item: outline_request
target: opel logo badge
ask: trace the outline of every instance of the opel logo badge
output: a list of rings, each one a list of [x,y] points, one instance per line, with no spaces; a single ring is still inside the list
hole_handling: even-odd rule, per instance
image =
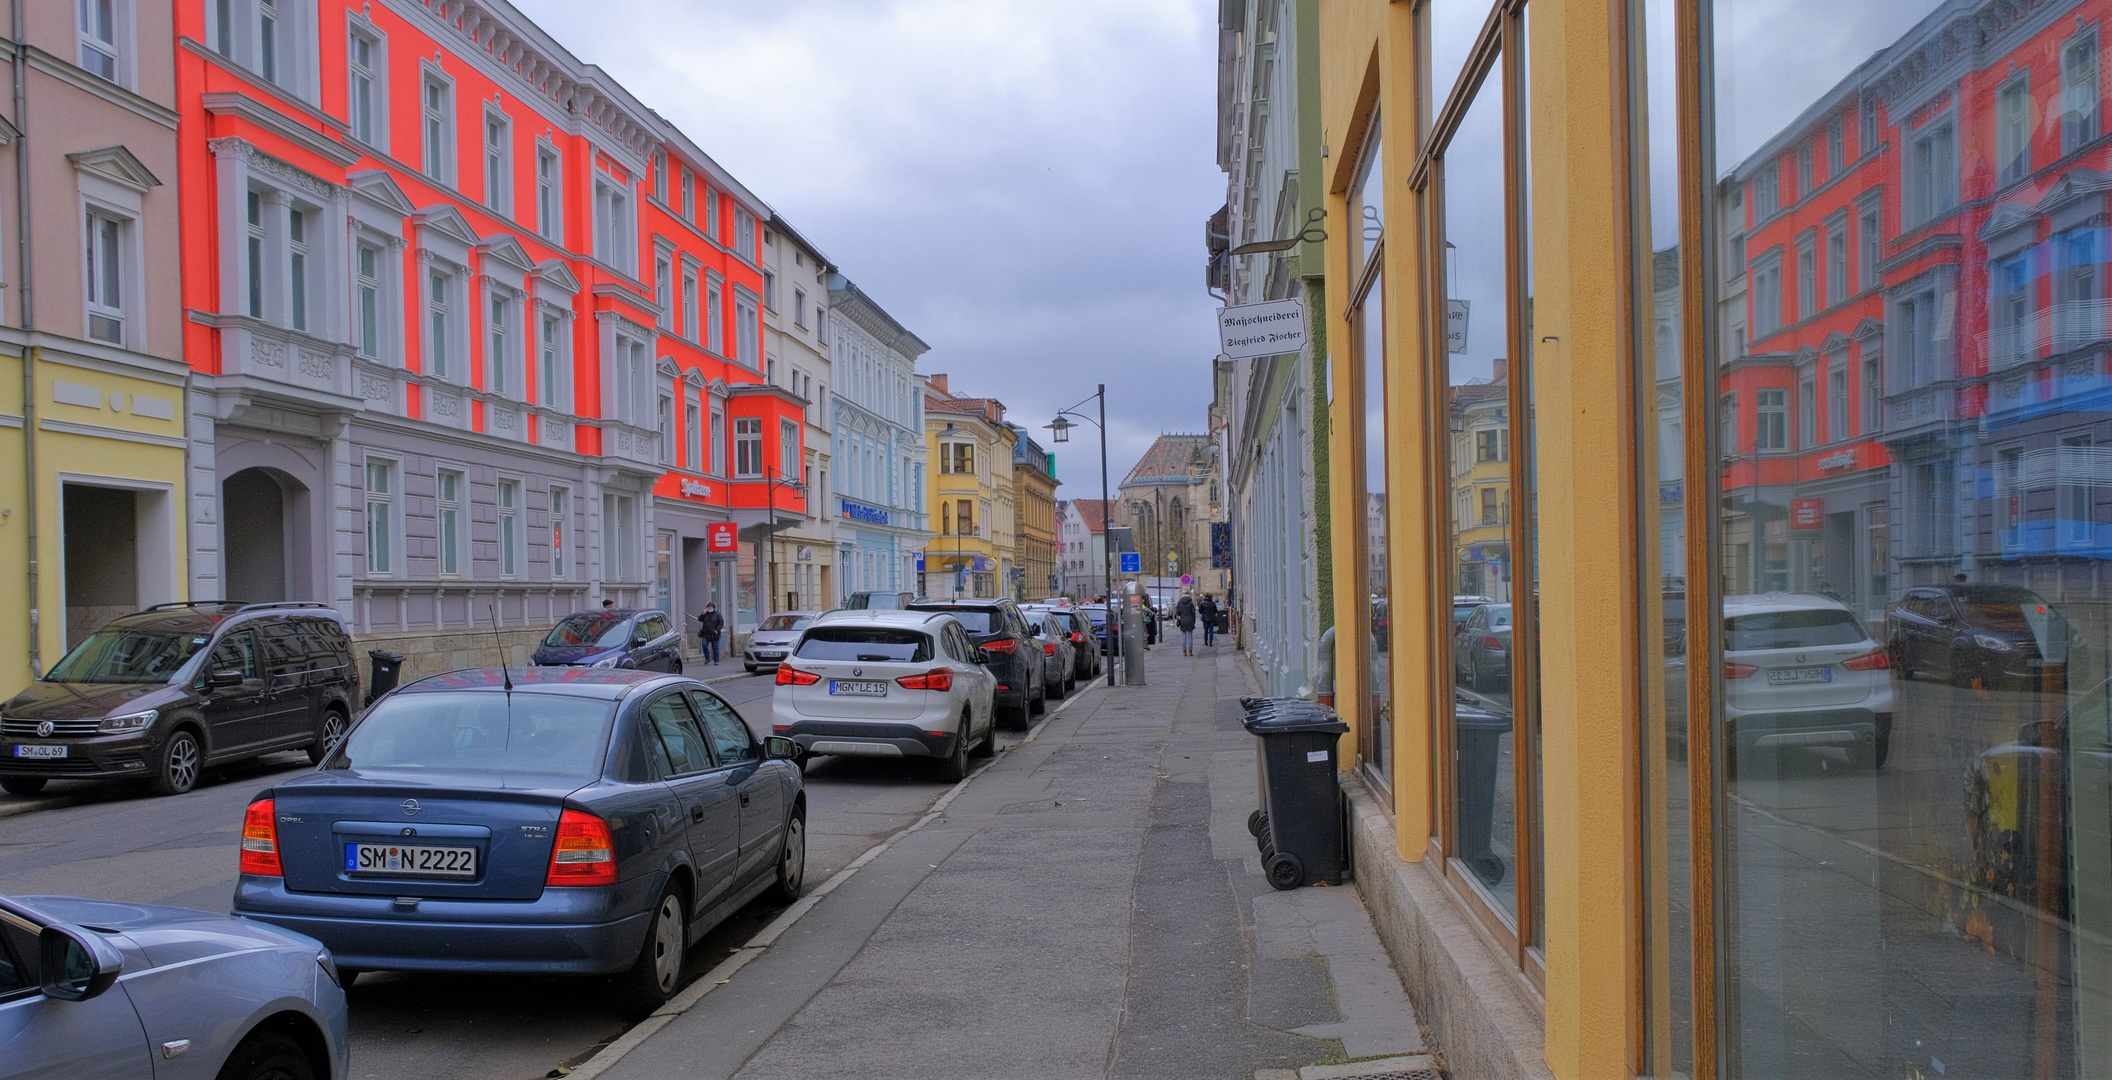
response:
[[[407,799],[400,805],[403,812],[408,816],[415,816],[421,812],[422,807],[416,799]]]
[[[36,734],[41,737],[48,737],[54,734],[55,730],[55,725],[51,720],[40,721],[36,728]]]

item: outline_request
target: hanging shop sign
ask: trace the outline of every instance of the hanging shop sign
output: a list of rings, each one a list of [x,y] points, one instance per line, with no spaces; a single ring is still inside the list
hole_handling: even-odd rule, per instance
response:
[[[1277,301],[1224,307],[1218,313],[1222,354],[1227,359],[1243,359],[1300,351],[1308,341],[1303,303],[1295,298]]]

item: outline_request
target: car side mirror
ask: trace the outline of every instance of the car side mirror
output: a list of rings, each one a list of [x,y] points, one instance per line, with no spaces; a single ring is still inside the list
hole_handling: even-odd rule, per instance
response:
[[[47,997],[64,1001],[82,1001],[98,996],[114,985],[122,971],[122,954],[100,936],[81,928],[65,925],[44,927],[39,937],[43,992]]]
[[[772,735],[764,738],[763,743],[766,757],[773,760],[791,760],[797,758],[798,748],[796,741],[788,737]]]
[[[207,688],[221,689],[239,687],[246,681],[244,675],[240,670],[232,669],[212,671],[206,681]]]

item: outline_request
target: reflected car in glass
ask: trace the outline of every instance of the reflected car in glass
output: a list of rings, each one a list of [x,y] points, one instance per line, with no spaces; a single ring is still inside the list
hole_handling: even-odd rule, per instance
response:
[[[1751,760],[1754,752],[1799,747],[1832,747],[1844,750],[1852,762],[1866,768],[1882,768],[1890,753],[1894,696],[1888,650],[1873,639],[1845,603],[1820,594],[1771,593],[1729,596],[1724,599],[1725,739],[1734,775],[1737,763]]]
[[[748,641],[743,654],[744,666],[749,675],[785,660],[800,634],[821,613],[814,611],[794,611],[774,614],[765,617]]]
[[[677,989],[686,945],[757,896],[796,899],[805,868],[805,793],[789,739],[758,740],[724,698],[692,679],[647,672],[546,667],[518,671],[468,670],[419,680],[375,702],[320,769],[285,780],[257,794],[244,814],[234,914],[311,936],[331,948],[349,981],[365,970],[612,975],[627,1009],[650,1012]]]
[[[1491,597],[1477,595],[1455,595],[1452,599],[1452,616],[1453,626],[1456,631],[1478,607],[1495,602]]]
[[[951,612],[876,610],[825,613],[804,631],[790,658],[779,665],[772,705],[774,734],[796,742],[801,767],[813,754],[928,758],[936,763],[940,776],[952,783],[967,775],[969,755],[987,755],[995,750],[996,676],[983,665],[989,658]]]
[[[1508,689],[1512,662],[1512,605],[1486,603],[1476,606],[1459,624],[1455,634],[1453,650],[1456,682],[1474,691]]]
[[[531,657],[532,665],[630,669],[681,673],[680,634],[666,612],[650,609],[608,609],[570,614],[550,630]]]
[[[1910,589],[1886,612],[1887,642],[1893,666],[1902,679],[1924,672],[1945,677],[1954,685],[2037,690],[2045,686],[2045,678],[2064,672],[2071,643],[2070,622],[2034,591],[2013,585],[1962,583]]]
[[[35,1077],[103,1078],[216,1077],[220,1080],[338,1080],[349,1075],[348,1017],[341,974],[328,950],[311,938],[240,918],[186,909],[55,896],[0,897],[0,1080]]]

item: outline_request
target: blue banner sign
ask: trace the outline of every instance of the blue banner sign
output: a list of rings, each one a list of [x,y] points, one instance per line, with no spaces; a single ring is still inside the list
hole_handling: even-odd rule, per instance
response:
[[[874,524],[886,525],[890,523],[890,516],[888,512],[847,500],[842,500],[842,512],[845,517]]]
[[[1120,552],[1120,570],[1124,573],[1141,573],[1141,552]]]

